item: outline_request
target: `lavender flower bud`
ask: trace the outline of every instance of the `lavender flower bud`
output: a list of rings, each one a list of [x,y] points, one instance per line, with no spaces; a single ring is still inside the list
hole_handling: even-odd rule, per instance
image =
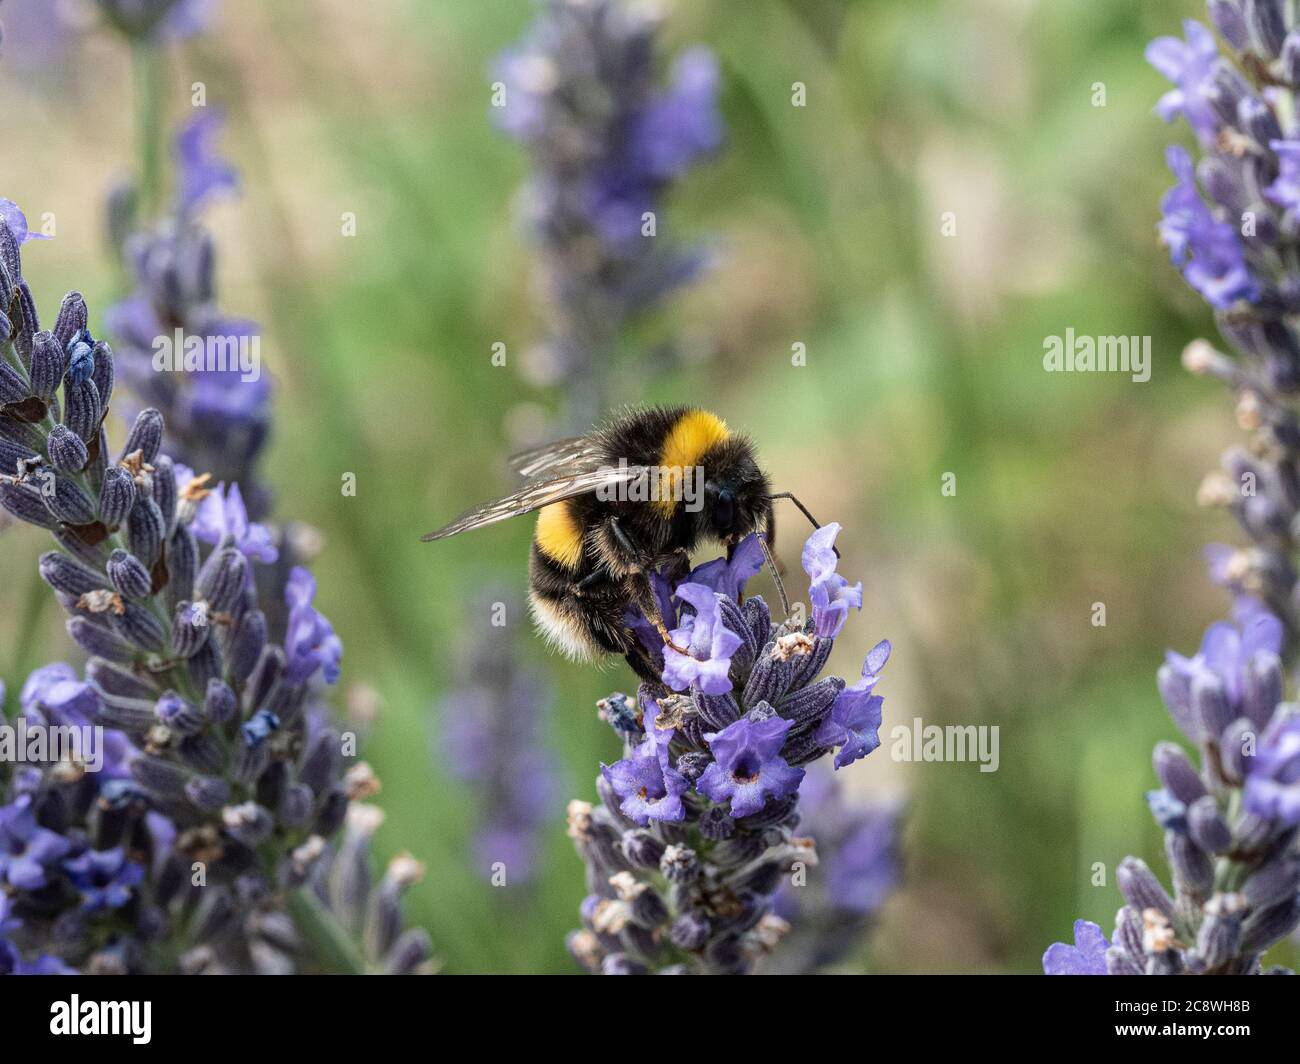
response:
[[[100,341],[94,344],[93,353],[93,367],[90,378],[95,385],[102,407],[105,411],[109,408],[115,379],[114,372],[114,361],[111,349],[107,343]]]
[[[88,378],[74,384],[69,376],[65,383],[65,395],[64,424],[89,445],[97,437],[104,415],[102,404],[94,381]]]
[[[179,603],[190,598],[194,590],[198,569],[198,548],[192,532],[184,526],[178,526],[167,541],[165,556],[169,579],[165,592],[165,600],[169,610],[174,610]]]
[[[1199,674],[1192,679],[1191,688],[1191,701],[1194,717],[1199,722],[1204,734],[1219,735],[1231,721],[1233,716],[1226,695],[1222,681],[1215,676],[1206,674]]]
[[[86,667],[87,678],[103,696],[118,696],[126,698],[146,700],[150,702],[152,711],[152,703],[159,693],[156,688],[136,674],[108,663],[91,660]]]
[[[1246,920],[1242,929],[1241,952],[1249,954],[1263,952],[1292,933],[1300,922],[1300,899],[1291,898],[1267,909],[1252,913]]]
[[[65,477],[53,477],[53,491],[42,491],[41,495],[49,512],[59,521],[75,526],[92,524],[96,517],[96,509],[93,502],[75,482]]]
[[[1241,888],[1241,892],[1250,907],[1255,910],[1266,908],[1286,899],[1294,899],[1300,886],[1300,867],[1295,860],[1283,856],[1274,859],[1248,878]]]
[[[177,516],[178,494],[173,461],[165,455],[161,455],[155,460],[152,481],[153,497],[162,516],[165,532],[165,536],[169,536],[174,528]]]
[[[1284,80],[1294,88],[1300,87],[1300,31],[1292,30],[1284,40],[1281,57],[1281,62]]]
[[[1180,801],[1188,806],[1205,794],[1205,787],[1200,777],[1182,749],[1175,744],[1161,741],[1156,747],[1153,757],[1155,771],[1163,786]]]
[[[41,491],[29,484],[0,481],[0,504],[13,516],[28,523],[49,529],[55,527],[56,521],[46,506]]]
[[[93,655],[123,664],[129,664],[134,661],[137,651],[132,646],[109,631],[94,624],[81,617],[73,617],[67,621],[66,628],[72,640],[88,654]]]
[[[1246,717],[1261,728],[1267,724],[1277,705],[1283,698],[1283,669],[1280,657],[1270,651],[1263,650],[1256,653],[1246,664],[1243,674],[1245,682],[1245,693],[1242,706]]]
[[[56,470],[63,473],[76,473],[81,471],[89,460],[89,453],[85,443],[64,425],[58,425],[50,432],[47,444],[47,450],[51,463]]]
[[[190,775],[173,763],[150,755],[144,755],[131,762],[131,774],[139,783],[149,791],[165,798],[182,797]]]
[[[118,467],[111,467],[105,471],[100,490],[99,515],[104,525],[111,529],[122,525],[127,519],[135,503],[137,492],[133,477],[125,470]]]
[[[183,658],[191,658],[200,651],[209,637],[211,627],[206,609],[201,606],[182,601],[177,607],[172,621],[171,634],[172,645],[176,654]]]
[[[159,720],[171,730],[182,735],[189,735],[198,732],[204,725],[204,716],[199,709],[175,692],[169,690],[160,697],[155,706],[155,711]]]
[[[1137,858],[1127,857],[1118,866],[1116,876],[1120,890],[1130,905],[1140,912],[1150,909],[1154,909],[1172,918],[1174,910],[1173,902],[1145,862]]]
[[[256,846],[269,838],[274,828],[274,821],[268,811],[256,803],[249,801],[236,806],[227,806],[223,811],[223,822],[226,829],[232,836],[250,846]]]
[[[1207,898],[1213,886],[1214,876],[1213,865],[1209,857],[1199,849],[1188,835],[1177,831],[1168,831],[1165,838],[1166,853],[1175,878],[1175,884],[1181,894],[1186,894],[1198,900]]]
[[[166,633],[158,619],[144,607],[132,602],[125,602],[120,614],[114,611],[109,612],[110,623],[118,635],[145,651],[162,653],[165,645]]]
[[[700,876],[700,866],[698,857],[695,851],[683,845],[674,844],[667,847],[661,860],[660,869],[663,875],[672,883],[687,884],[694,882]]]
[[[223,661],[219,641],[208,637],[198,647],[186,660],[186,671],[192,685],[199,690],[205,690],[212,679],[219,678],[223,672]]]
[[[1243,16],[1251,40],[1265,59],[1274,59],[1279,54],[1286,31],[1281,0],[1243,0]]]
[[[205,812],[214,812],[222,808],[230,799],[230,786],[224,779],[217,777],[194,776],[186,783],[185,790],[186,796],[195,807]]]
[[[1216,800],[1208,794],[1196,800],[1188,808],[1188,827],[1191,837],[1201,849],[1212,854],[1220,854],[1226,852],[1232,845],[1232,834],[1229,826],[1219,809]]]
[[[132,553],[146,565],[152,567],[158,559],[162,551],[165,523],[160,509],[151,497],[137,498],[128,518],[128,544]]]
[[[259,610],[251,610],[240,619],[231,642],[228,654],[228,670],[233,681],[241,685],[250,677],[259,660],[267,643],[268,634],[265,614]]]
[[[213,723],[224,724],[234,719],[238,708],[235,694],[228,684],[217,678],[214,678],[207,683],[204,705],[204,715]]]
[[[1237,955],[1241,945],[1243,901],[1239,895],[1225,894],[1215,894],[1205,905],[1206,916],[1197,933],[1196,950],[1208,970],[1214,970],[1224,966]]]
[[[70,345],[77,334],[85,332],[88,324],[88,310],[82,294],[72,290],[66,294],[61,304],[52,333],[54,337],[65,350]]]
[[[31,346],[31,393],[46,403],[54,398],[68,368],[68,353],[51,333],[36,333]]]
[[[137,415],[123,448],[123,455],[131,455],[139,452],[144,463],[153,464],[161,448],[164,429],[163,417],[158,410],[151,408],[142,411]]]
[[[0,405],[7,406],[21,403],[29,396],[29,386],[24,376],[6,362],[0,362]],[[1,325],[9,324],[6,319]],[[7,330],[0,335],[7,335]]]
[[[42,579],[54,589],[70,595],[79,596],[107,587],[102,574],[93,571],[68,556],[56,551],[43,553],[39,560],[39,571]]]
[[[149,572],[138,559],[121,549],[114,549],[107,562],[107,574],[115,590],[126,599],[146,599],[151,593],[151,580]]]
[[[214,551],[202,568],[198,578],[197,588],[201,597],[207,601],[214,612],[229,612],[235,605],[243,590],[247,576],[247,563],[243,555],[238,549],[231,547]]]

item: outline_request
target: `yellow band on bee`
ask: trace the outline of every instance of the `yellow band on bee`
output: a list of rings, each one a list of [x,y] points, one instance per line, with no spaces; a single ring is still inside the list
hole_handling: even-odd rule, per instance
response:
[[[660,494],[655,504],[665,515],[671,515],[678,503],[684,469],[699,465],[704,455],[713,447],[729,438],[729,431],[725,422],[710,412],[702,410],[692,410],[682,415],[666,436],[660,452],[659,463],[661,470]]]
[[[567,502],[562,501],[545,506],[539,511],[535,535],[535,540],[539,549],[550,558],[569,569],[577,569],[581,560],[583,547],[583,530],[578,520],[571,511]]]

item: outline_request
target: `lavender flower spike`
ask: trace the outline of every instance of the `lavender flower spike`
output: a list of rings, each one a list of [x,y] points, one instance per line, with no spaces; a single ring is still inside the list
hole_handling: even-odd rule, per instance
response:
[[[208,545],[195,532],[209,477],[189,475],[178,485],[176,464],[163,450],[165,420],[154,408],[140,411],[120,448],[111,449],[105,424],[117,372],[112,347],[88,336],[86,301],[75,291],[66,296],[51,330],[42,330],[23,271],[18,237],[0,220],[0,287],[7,325],[0,340],[0,503],[13,517],[49,531],[52,542],[37,569],[67,615],[67,632],[88,657],[83,677],[61,663],[40,668],[24,683],[19,702],[23,725],[103,731],[102,761],[75,749],[0,775],[0,972],[282,973],[301,969],[415,971],[429,959],[427,935],[402,931],[397,897],[414,874],[408,861],[381,890],[363,932],[348,904],[368,902],[355,890],[319,898],[311,884],[347,852],[347,882],[368,882],[369,851],[345,837],[337,858],[332,844],[355,802],[376,792],[380,783],[332,729],[324,688],[338,679],[342,644],[314,602],[316,585],[305,569],[293,569],[284,590],[290,613],[283,644],[275,642],[267,619],[279,606],[250,576],[249,554],[265,558],[267,546],[249,523],[233,484],[221,498]]]
[[[818,634],[816,621],[775,623],[761,597],[740,598],[750,565],[756,542],[741,542],[731,554],[735,569],[715,561],[695,570],[660,607],[676,638],[689,642],[691,655],[665,650],[662,683],[642,683],[634,701],[617,693],[600,702],[601,715],[624,741],[624,759],[603,769],[596,785],[601,805],[571,802],[569,831],[587,865],[588,896],[580,908],[584,927],[569,937],[570,952],[588,969],[611,974],[646,972],[746,973],[771,958],[790,927],[775,908],[777,890],[792,868],[813,869],[817,856],[811,840],[796,833],[807,766],[823,757],[844,732],[845,764],[870,751],[858,713],[832,718],[837,698],[846,690],[843,679],[817,676],[832,651],[833,637]],[[880,700],[869,695],[890,648],[885,641],[869,654],[857,692],[875,700],[870,709],[879,725]],[[814,556],[828,545],[823,536],[805,550]],[[822,730],[832,723],[839,730],[830,738]]]
[[[525,145],[532,170],[521,196],[523,224],[539,246],[541,286],[550,296],[552,327],[548,343],[534,352],[527,371],[539,385],[564,382],[574,424],[591,424],[605,407],[603,366],[623,329],[701,271],[706,257],[698,249],[676,245],[665,239],[660,214],[665,193],[688,169],[720,147],[724,129],[717,104],[721,80],[717,61],[709,50],[694,47],[677,58],[668,86],[658,85],[656,46],[661,17],[651,6],[614,0],[581,3],[541,0],[539,14],[522,41],[500,56],[493,71],[493,118],[502,130]]]

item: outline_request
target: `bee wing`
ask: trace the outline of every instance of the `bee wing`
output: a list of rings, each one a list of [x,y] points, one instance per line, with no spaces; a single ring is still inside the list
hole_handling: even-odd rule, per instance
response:
[[[552,475],[585,472],[592,470],[602,463],[602,451],[596,440],[589,436],[583,436],[558,440],[526,450],[510,457],[508,461],[511,468],[525,480],[536,480],[548,474]]]
[[[643,474],[647,468],[642,466],[628,466],[614,467],[604,466],[597,469],[532,483],[509,495],[482,505],[462,515],[446,526],[422,537],[423,542],[437,540],[537,510],[552,503],[565,499],[594,492],[600,488],[625,483]]]

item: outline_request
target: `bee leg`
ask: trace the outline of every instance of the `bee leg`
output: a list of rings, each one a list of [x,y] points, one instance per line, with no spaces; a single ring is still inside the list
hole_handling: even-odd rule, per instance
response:
[[[646,550],[634,542],[623,527],[617,517],[611,516],[607,519],[608,530],[626,556],[630,563],[629,568],[643,570],[649,567],[651,560],[650,556]]]
[[[644,681],[658,687],[662,687],[661,669],[655,659],[634,633],[628,632],[628,648],[624,655],[626,661],[636,674]]]
[[[630,599],[641,611],[656,629],[666,646],[681,654],[689,654],[688,649],[680,646],[674,642],[662,616],[653,588],[645,572],[639,572],[627,578],[627,585]]]
[[[583,597],[595,586],[608,580],[608,573],[602,568],[597,568],[572,586],[572,592],[578,597]]]

